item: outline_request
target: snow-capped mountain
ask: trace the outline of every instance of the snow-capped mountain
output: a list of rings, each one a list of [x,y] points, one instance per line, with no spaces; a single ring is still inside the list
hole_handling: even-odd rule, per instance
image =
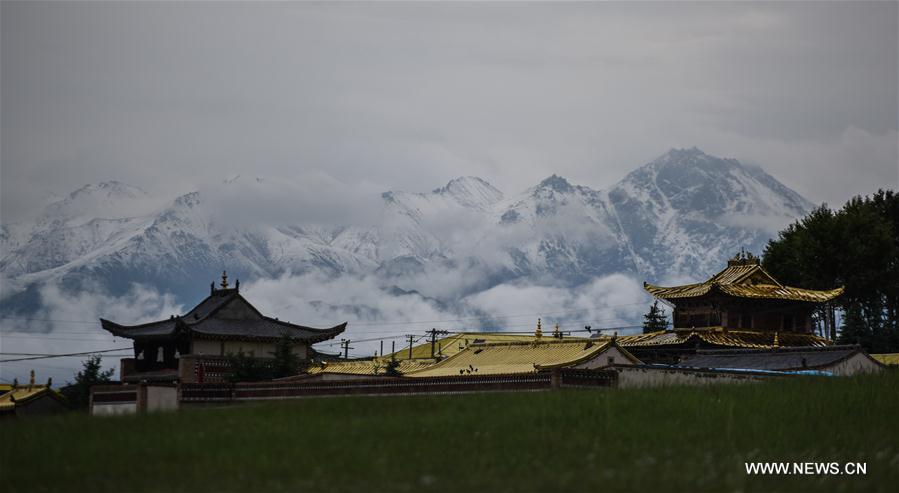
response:
[[[656,278],[673,278],[677,277],[702,278],[718,270],[724,260],[742,247],[760,253],[765,243],[791,221],[806,214],[814,205],[757,167],[743,165],[736,160],[713,157],[694,148],[683,150],[672,150],[650,163],[632,172],[607,192],[608,202],[615,214],[632,253],[637,271],[644,275]]]
[[[719,268],[726,258],[743,247],[758,253],[777,230],[812,209],[812,204],[758,168],[711,156],[694,148],[671,151],[631,173],[608,190],[595,190],[554,175],[518,195],[507,196],[479,177],[461,177],[428,193],[383,192],[381,212],[375,225],[326,225],[277,220],[238,221],[220,210],[245,178],[230,177],[217,192],[228,199],[193,191],[160,207],[140,189],[116,182],[89,185],[48,206],[30,223],[4,224],[0,230],[0,274],[4,280],[3,310],[26,310],[36,302],[36,288],[51,280],[73,289],[91,281],[113,292],[139,281],[191,301],[204,293],[204,281],[223,269],[247,281],[286,273],[322,272],[332,275],[376,276],[395,289],[410,290],[447,302],[514,279],[572,287],[606,274],[621,272],[656,281],[702,278]],[[429,273],[459,271],[458,287],[435,286]],[[250,182],[255,193],[267,195],[277,185],[258,178]]]

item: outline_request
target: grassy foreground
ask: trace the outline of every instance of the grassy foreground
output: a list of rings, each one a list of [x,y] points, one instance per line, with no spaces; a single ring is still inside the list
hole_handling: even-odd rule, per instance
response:
[[[195,409],[170,414],[109,418],[76,415],[0,422],[0,481],[3,491],[390,491],[745,491],[892,491],[899,482],[899,371],[878,376],[835,379],[793,379],[749,385],[628,390],[570,390],[536,393],[506,393],[446,396],[321,398],[247,404],[234,407]],[[745,461],[819,462],[867,462],[866,476],[747,476]]]

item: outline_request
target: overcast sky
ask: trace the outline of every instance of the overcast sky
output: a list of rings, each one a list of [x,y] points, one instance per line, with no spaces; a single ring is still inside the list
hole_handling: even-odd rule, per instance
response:
[[[852,195],[897,186],[897,88],[897,3],[582,3],[396,4],[234,3],[2,3],[2,201],[3,220],[11,220],[51,193],[64,194],[84,184],[115,178],[169,196],[234,174],[298,177],[326,174],[353,190],[430,190],[459,175],[479,175],[506,192],[518,192],[554,172],[595,189],[609,186],[633,169],[673,147],[697,146],[710,153],[756,163],[813,201],[840,204]]]

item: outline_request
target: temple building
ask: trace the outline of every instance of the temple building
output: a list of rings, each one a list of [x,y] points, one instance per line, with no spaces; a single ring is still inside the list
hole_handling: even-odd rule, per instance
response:
[[[573,369],[598,369],[618,365],[636,365],[642,362],[618,344],[615,338],[601,341],[550,338],[531,342],[474,343],[453,355],[429,367],[407,372],[406,376],[415,378],[441,376],[492,375],[503,375],[526,374],[562,368]]]
[[[600,340],[564,335],[558,324],[550,334],[543,335],[540,319],[533,334],[482,332],[463,332],[450,334],[439,340],[409,347],[375,358],[321,362],[308,368],[307,375],[319,377],[323,380],[339,380],[358,377],[389,376],[388,368],[393,364],[394,374],[412,378],[442,376],[487,375],[511,375],[530,374],[557,369],[596,369],[619,365],[632,365],[642,363],[618,343],[620,337],[606,337]]]
[[[31,369],[30,376],[30,382],[26,385],[21,385],[17,381],[12,385],[0,385],[0,418],[18,416],[41,415],[57,414],[69,411],[69,404],[59,391],[52,389],[52,380],[48,380],[45,385],[35,383],[35,372]]]
[[[293,352],[303,360],[311,358],[313,344],[333,338],[345,330],[346,323],[325,329],[317,329],[289,323],[263,315],[239,293],[239,279],[233,288],[228,286],[227,274],[223,273],[220,288],[210,285],[210,295],[186,314],[154,322],[128,326],[101,319],[102,328],[116,336],[133,340],[134,358],[123,359],[121,365],[121,380],[125,382],[146,381],[182,381],[186,382],[221,381],[229,370],[227,355],[241,353],[257,358],[271,358],[277,341],[286,335],[294,341]]]
[[[728,262],[727,267],[704,282],[673,287],[662,287],[644,283],[646,291],[672,307],[673,330],[622,338],[621,344],[645,361],[670,360],[677,350],[705,348],[767,348],[813,346],[826,346],[828,342],[815,334],[812,316],[816,309],[840,295],[844,288],[822,291],[784,286],[761,267],[759,258],[747,253],[740,253]]]

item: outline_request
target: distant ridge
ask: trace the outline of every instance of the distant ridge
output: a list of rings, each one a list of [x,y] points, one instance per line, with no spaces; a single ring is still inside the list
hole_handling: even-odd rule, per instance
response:
[[[188,301],[203,293],[202,279],[225,268],[247,281],[292,273],[321,272],[333,277],[345,274],[376,276],[400,290],[412,289],[403,282],[411,276],[425,276],[435,268],[443,272],[456,270],[468,277],[451,296],[421,293],[445,303],[501,283],[523,281],[574,287],[604,274],[623,273],[653,281],[699,279],[716,270],[735,251],[744,248],[758,253],[777,230],[809,211],[814,205],[757,167],[707,154],[696,148],[671,150],[633,171],[607,190],[595,190],[553,174],[524,192],[508,196],[480,177],[459,177],[427,193],[384,191],[382,219],[376,226],[265,223],[236,225],[210,215],[203,192],[191,192],[161,206],[139,188],[113,181],[86,186],[45,207],[35,222],[0,225],[0,274],[4,278],[3,310],[25,309],[34,303],[35,288],[55,280],[73,289],[91,282],[114,292],[136,281],[172,292]],[[273,183],[257,178],[252,185],[263,191]],[[224,180],[226,186],[244,179],[237,174]]]

